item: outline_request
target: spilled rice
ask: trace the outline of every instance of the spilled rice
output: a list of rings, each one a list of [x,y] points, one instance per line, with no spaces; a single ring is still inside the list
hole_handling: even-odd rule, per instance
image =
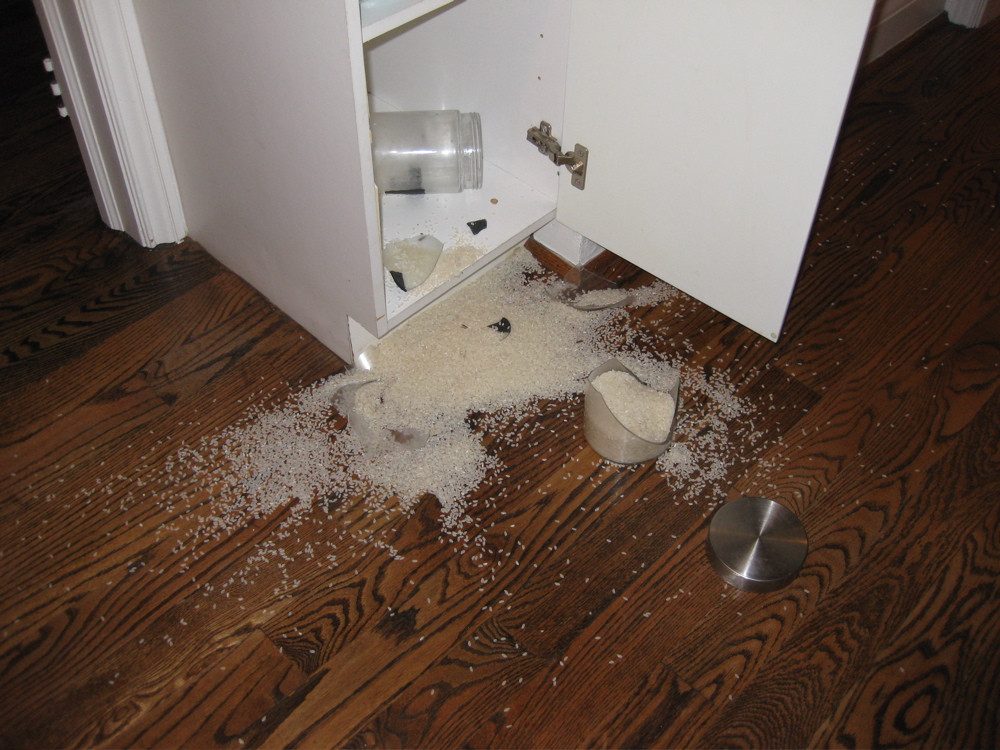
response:
[[[633,319],[628,311],[686,298],[661,281],[630,292],[628,306],[582,311],[560,301],[555,282],[525,250],[518,250],[502,263],[412,319],[370,351],[370,370],[354,369],[298,390],[286,402],[253,406],[232,426],[178,451],[150,483],[162,486],[163,503],[176,504],[178,518],[195,508],[197,523],[163,529],[178,541],[174,552],[193,566],[200,548],[259,523],[274,524],[274,531],[256,545],[238,579],[244,583],[261,564],[291,569],[295,560],[282,544],[301,524],[323,524],[327,548],[309,551],[325,564],[347,568],[374,547],[400,559],[395,545],[399,523],[428,502],[436,502],[435,519],[444,541],[472,551],[476,564],[488,565],[491,550],[476,515],[487,507],[502,508],[504,499],[534,490],[510,483],[504,461],[506,447],[530,448],[538,438],[540,414],[579,422],[583,386],[588,373],[613,355],[653,388],[681,375],[681,396],[673,445],[655,464],[674,496],[710,508],[723,497],[737,431],[745,443],[748,406],[721,372],[710,375],[680,359],[665,362],[654,352],[664,350],[655,333]],[[533,454],[540,465],[560,466],[579,459],[557,449]],[[601,462],[610,471],[635,470]],[[510,330],[492,326],[504,317]]]

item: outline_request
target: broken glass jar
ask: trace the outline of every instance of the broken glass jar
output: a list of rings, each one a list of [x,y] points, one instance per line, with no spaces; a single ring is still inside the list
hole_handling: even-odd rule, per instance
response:
[[[426,193],[456,193],[466,189],[481,189],[483,176],[483,160],[481,122],[479,113],[463,113],[457,110],[382,112],[372,114],[371,121],[375,183],[385,193],[421,194]]]

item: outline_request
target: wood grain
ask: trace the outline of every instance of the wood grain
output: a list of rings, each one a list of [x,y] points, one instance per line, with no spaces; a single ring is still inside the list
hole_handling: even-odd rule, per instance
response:
[[[720,478],[701,487],[670,480],[650,466],[618,467],[602,461],[582,436],[580,400],[542,402],[535,413],[486,430],[488,415],[470,414],[489,452],[504,461],[470,497],[467,537],[441,535],[441,507],[431,495],[406,515],[390,504],[373,514],[370,498],[350,487],[329,486],[310,506],[287,503],[252,512],[233,503],[216,447],[225,433],[345,366],[193,241],[146,251],[101,225],[69,124],[57,116],[40,62],[44,49],[29,2],[2,4],[0,131],[0,471],[0,744],[4,747],[995,747],[1000,745],[1000,269],[1000,22],[972,32],[941,22],[859,73],[781,341],[773,345],[685,295],[633,314],[634,346],[683,365],[691,384],[724,377],[747,407],[742,417],[718,423],[706,391],[689,390],[683,416],[705,440],[724,428],[732,446]],[[798,579],[781,591],[752,595],[726,586],[706,559],[707,526],[714,507],[743,494],[773,497],[798,513],[809,534],[810,550]],[[607,252],[589,268],[628,287],[649,283],[645,273]],[[336,414],[319,431],[344,428]],[[535,247],[555,272],[567,269]]]

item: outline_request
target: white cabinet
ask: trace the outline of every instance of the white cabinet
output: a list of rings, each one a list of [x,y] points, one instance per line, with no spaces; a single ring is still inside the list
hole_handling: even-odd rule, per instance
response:
[[[191,235],[343,357],[351,358],[348,318],[380,337],[554,218],[763,334],[777,338],[809,231],[870,17],[872,0],[708,0],[694,3],[675,0],[284,0],[274,2],[134,0]],[[368,113],[380,110],[454,109],[481,113],[485,162],[483,189],[447,195],[378,195],[373,182]],[[446,246],[442,262],[463,261],[438,288],[402,293],[382,271],[382,242],[421,233],[435,234]],[[586,185],[582,191],[526,140],[526,131],[545,120],[567,151],[579,142],[589,150]],[[486,218],[488,229],[473,237],[465,222]]]

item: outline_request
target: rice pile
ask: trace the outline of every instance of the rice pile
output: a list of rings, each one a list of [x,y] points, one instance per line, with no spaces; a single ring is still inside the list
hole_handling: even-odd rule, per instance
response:
[[[660,360],[654,334],[634,324],[626,307],[581,311],[559,300],[554,280],[526,250],[519,249],[498,265],[407,322],[369,352],[370,370],[352,370],[299,390],[286,403],[252,408],[238,424],[181,451],[170,461],[162,482],[178,497],[173,467],[182,465],[198,485],[188,495],[204,505],[197,528],[184,532],[175,552],[193,555],[196,548],[262,519],[283,515],[276,532],[253,552],[251,564],[290,562],[280,540],[317,507],[331,521],[337,512],[350,515],[350,522],[329,532],[329,562],[336,564],[337,542],[382,547],[394,555],[387,531],[429,494],[437,499],[442,536],[463,547],[482,547],[469,498],[483,488],[479,502],[497,502],[520,488],[503,485],[503,445],[518,444],[530,435],[541,403],[574,404],[581,396],[589,372],[614,356],[651,387],[681,375],[681,409],[672,447],[655,464],[688,502],[718,501],[733,449],[729,429],[737,429],[747,408],[721,373],[707,378],[702,369]],[[658,282],[629,292],[628,307],[647,307],[683,296],[672,287]],[[492,325],[504,318],[511,324],[509,332]]]
[[[453,279],[487,253],[487,247],[456,236],[446,243],[432,271],[420,285],[407,291],[401,290],[392,278],[389,267],[383,269],[387,311],[392,316],[418,300],[428,292]]]
[[[421,235],[416,237],[399,240],[389,243],[383,248],[383,265],[390,275],[394,272],[400,276],[404,289],[413,289],[427,279],[437,265],[444,244],[431,235]]]
[[[602,374],[593,380],[593,385],[603,398],[608,408],[623,426],[637,436],[649,442],[661,443],[667,439],[675,411],[674,399],[668,394],[646,386],[627,372],[612,370]]]

